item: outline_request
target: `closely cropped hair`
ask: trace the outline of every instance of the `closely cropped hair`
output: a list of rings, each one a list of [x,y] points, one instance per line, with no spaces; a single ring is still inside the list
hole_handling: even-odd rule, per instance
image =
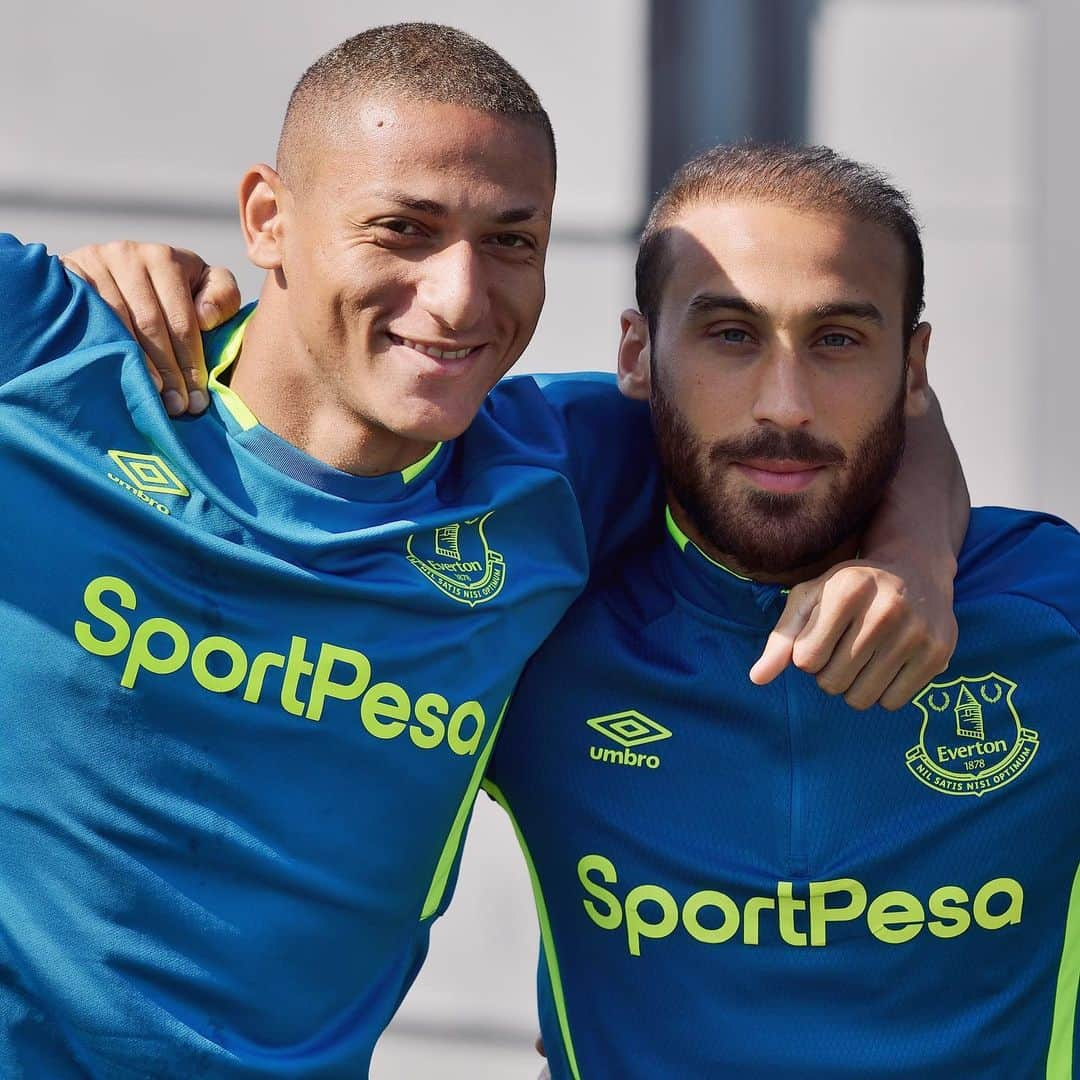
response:
[[[555,142],[549,118],[536,93],[515,69],[491,47],[456,28],[432,23],[401,23],[371,28],[347,39],[314,62],[301,77],[290,97],[278,147],[278,168],[284,175],[305,169],[305,163],[295,160],[306,127],[334,114],[336,107],[358,95],[399,97],[456,105],[480,111],[520,118],[539,127],[550,146],[553,172],[555,167]]]
[[[799,210],[841,213],[862,221],[884,226],[900,239],[906,255],[906,276],[903,314],[905,350],[924,308],[924,259],[919,227],[908,199],[878,170],[843,157],[825,146],[796,147],[748,142],[712,148],[681,167],[653,205],[641,238],[636,267],[636,293],[639,310],[648,317],[650,333],[655,335],[659,302],[668,271],[666,231],[676,217],[689,206],[710,202],[743,201],[780,204]]]

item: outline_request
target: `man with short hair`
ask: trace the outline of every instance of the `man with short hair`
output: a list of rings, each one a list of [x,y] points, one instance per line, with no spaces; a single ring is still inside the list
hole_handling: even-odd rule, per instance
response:
[[[0,853],[6,866],[0,1003],[0,1073],[6,1076],[363,1077],[375,1042],[423,962],[429,927],[449,899],[465,827],[509,695],[522,665],[584,585],[590,566],[624,549],[648,529],[655,486],[646,414],[597,377],[498,381],[525,348],[539,315],[554,178],[553,146],[544,111],[520,76],[489,48],[450,28],[409,24],[367,31],[334,50],[301,80],[287,118],[279,169],[258,165],[242,181],[241,214],[250,256],[268,272],[259,303],[210,337],[210,406],[199,419],[171,420],[162,409],[136,346],[99,298],[38,249],[0,238],[0,517],[4,610],[0,687],[8,706],[0,765]],[[923,466],[934,493],[929,548],[908,565],[948,567],[947,486]],[[829,627],[864,627],[874,602],[859,596],[817,607]],[[868,651],[841,649],[851,678],[896,630],[870,626]],[[119,270],[94,280],[119,305],[130,286]],[[933,649],[906,648],[913,672],[935,667]],[[926,624],[901,603],[902,626]],[[847,576],[874,585],[881,579],[855,568]],[[903,514],[892,513],[892,536],[903,535]]]
[[[1080,536],[1050,516],[1000,509],[974,510],[955,582],[960,638],[951,666],[897,716],[855,713],[791,668],[770,686],[749,688],[742,677],[790,589],[858,551],[884,485],[900,463],[907,423],[927,408],[922,246],[907,201],[878,173],[827,150],[744,145],[710,150],[679,171],[649,216],[638,257],[638,310],[624,313],[619,368],[624,393],[650,402],[668,495],[666,540],[578,601],[524,672],[488,774],[489,791],[511,813],[532,869],[541,924],[540,1015],[554,1080],[799,1076],[824,1080],[1072,1077],[1077,1061],[1075,1018],[1080,957],[1080,813],[1075,780],[1080,758]],[[874,657],[888,675],[897,656]]]

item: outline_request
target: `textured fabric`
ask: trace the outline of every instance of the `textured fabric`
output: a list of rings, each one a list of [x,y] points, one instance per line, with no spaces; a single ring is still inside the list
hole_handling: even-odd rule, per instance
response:
[[[739,579],[670,538],[603,590],[587,591],[525,671],[490,769],[491,790],[510,808],[532,862],[543,914],[545,944],[539,977],[542,1029],[556,1080],[798,1077],[802,1080],[1069,1078],[1077,1061],[1074,1019],[1080,954],[1080,801],[1076,796],[1080,761],[1080,537],[1054,518],[997,508],[974,511],[956,585],[959,643],[950,668],[900,712],[855,712],[793,668],[764,688],[746,678],[783,603],[779,589]]]
[[[0,237],[0,866],[0,1077],[64,1080],[70,1077],[363,1077],[373,1045],[423,961],[430,922],[450,898],[463,830],[503,708],[522,665],[584,585],[591,557],[605,558],[653,520],[656,483],[645,410],[621,400],[609,379],[509,380],[497,387],[467,435],[443,447],[417,478],[347,476],[311,459],[258,426],[243,431],[217,393],[207,415],[176,420],[166,417],[134,343],[95,295],[44,252]],[[206,340],[212,361],[234,328]]]

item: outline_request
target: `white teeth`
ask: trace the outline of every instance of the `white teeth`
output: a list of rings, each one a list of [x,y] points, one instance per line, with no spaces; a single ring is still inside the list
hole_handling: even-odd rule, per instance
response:
[[[471,347],[458,350],[442,350],[404,338],[400,338],[401,342],[405,345],[433,358],[448,360],[462,359],[473,351]]]

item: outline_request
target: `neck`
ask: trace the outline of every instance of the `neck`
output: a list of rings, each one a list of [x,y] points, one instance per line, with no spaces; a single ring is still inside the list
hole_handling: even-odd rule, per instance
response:
[[[436,444],[407,439],[373,423],[343,401],[335,380],[325,373],[292,328],[281,293],[268,283],[245,329],[241,353],[231,371],[230,386],[265,427],[314,458],[345,472],[362,476],[374,476],[404,470],[424,458]]]
[[[732,553],[722,551],[700,532],[689,519],[682,507],[669,490],[668,503],[672,517],[679,529],[710,559],[738,576],[759,582],[789,587],[817,577],[838,563],[857,557],[860,545],[860,536],[852,536],[823,557],[810,563],[777,571],[766,572],[748,567]]]

